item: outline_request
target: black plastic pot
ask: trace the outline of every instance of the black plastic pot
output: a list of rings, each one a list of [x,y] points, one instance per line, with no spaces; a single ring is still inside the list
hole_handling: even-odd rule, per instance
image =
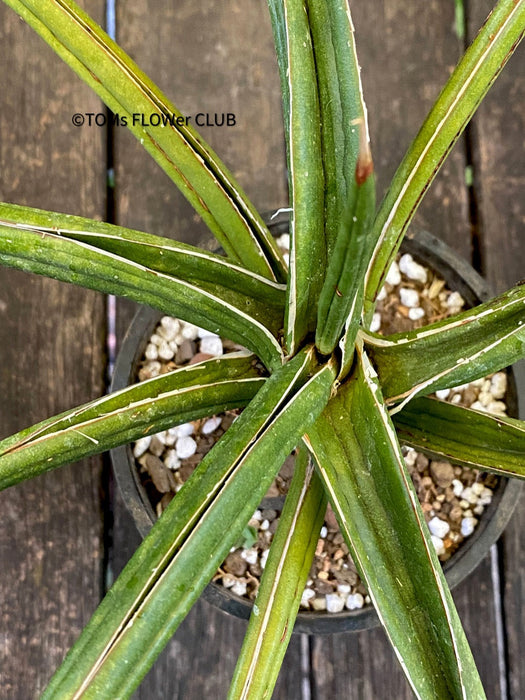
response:
[[[522,486],[521,481],[501,479],[494,493],[492,503],[487,507],[474,532],[444,566],[445,575],[451,588],[461,582],[483,560],[506,526],[518,501]],[[487,284],[466,261],[460,258],[446,245],[426,231],[406,236],[403,248],[421,262],[441,275],[451,289],[460,293],[469,307],[490,298],[491,294]],[[112,449],[111,456],[118,484],[128,508],[141,535],[145,536],[155,521],[156,517],[140,480],[130,446]],[[138,364],[143,356],[147,342],[163,314],[148,308],[142,308],[135,317],[128,331],[118,357],[111,389],[116,391],[136,381]],[[299,612],[294,631],[315,634],[335,633],[360,630],[380,625],[372,605],[362,609],[335,613]],[[212,582],[204,591],[204,598],[221,610],[242,618],[249,618],[252,604]],[[522,367],[518,366],[510,373],[506,400],[509,414],[516,417],[524,415],[525,405],[519,405],[519,396],[523,402],[525,391],[525,380]],[[282,217],[270,226],[276,236],[288,230],[287,217]]]

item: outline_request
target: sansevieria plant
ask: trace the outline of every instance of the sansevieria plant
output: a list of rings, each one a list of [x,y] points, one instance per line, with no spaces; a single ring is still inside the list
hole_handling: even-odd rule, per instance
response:
[[[193,205],[225,251],[224,256],[110,224],[6,203],[0,205],[0,260],[3,264],[138,301],[239,342],[249,349],[174,371],[50,418],[0,442],[0,482],[3,488],[68,463],[188,421],[233,408],[245,409],[179,491],[114,584],[44,693],[44,698],[124,698],[132,693],[242,532],[289,452],[297,450],[294,476],[270,553],[231,687],[230,698],[269,698],[292,630],[328,501],[332,506],[352,556],[411,686],[419,698],[483,698],[483,689],[401,452],[400,439],[473,468],[525,478],[525,422],[450,405],[427,396],[432,392],[481,378],[525,356],[525,285],[519,285],[488,303],[412,332],[382,337],[368,330],[377,298],[412,216],[437,171],[525,31],[525,0],[500,0],[449,79],[394,176],[384,200],[376,209],[373,165],[348,0],[269,0],[282,86],[288,157],[291,220],[289,269],[263,221],[223,163],[163,95],[139,68],[72,0],[5,0],[120,117],[127,116],[130,129]],[[165,127],[134,124],[131,114],[165,114]]]

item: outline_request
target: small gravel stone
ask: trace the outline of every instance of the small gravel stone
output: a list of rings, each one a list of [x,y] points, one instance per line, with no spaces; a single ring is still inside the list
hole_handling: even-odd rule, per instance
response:
[[[465,302],[461,295],[457,292],[452,292],[447,299],[446,304],[452,314],[459,312],[463,307]]]
[[[456,497],[460,497],[463,491],[464,487],[463,483],[457,479],[452,480],[453,492]]]
[[[443,539],[435,535],[431,535],[431,538],[438,556],[445,554],[445,549],[443,541]]]
[[[442,488],[446,488],[451,485],[454,479],[454,470],[451,464],[447,462],[436,461],[432,461],[430,465],[430,470],[431,474],[438,486]]]
[[[408,316],[410,320],[415,321],[419,320],[425,316],[425,312],[423,308],[419,307],[414,307],[416,308],[410,308],[408,312]]]
[[[417,290],[405,287],[401,287],[399,290],[400,303],[406,307],[411,308],[419,307],[419,294]]]
[[[149,452],[158,457],[164,452],[165,446],[162,440],[160,439],[158,434],[153,436],[151,442],[149,446]]]
[[[363,607],[365,600],[362,594],[356,593],[348,596],[346,600],[346,608],[350,610],[359,609]]]
[[[194,425],[191,423],[183,423],[169,431],[173,430],[177,438],[193,435],[195,431]]]
[[[415,261],[410,254],[405,254],[401,256],[399,263],[399,268],[402,273],[406,275],[409,279],[416,280],[424,284],[427,282],[427,270]]]
[[[328,594],[325,596],[326,604],[326,608],[327,612],[332,613],[337,613],[342,611],[345,605],[345,601],[342,597],[337,594]]]
[[[246,594],[247,590],[247,583],[243,581],[237,580],[233,586],[231,587],[231,591],[235,594],[239,596],[243,596]]]
[[[382,301],[387,298],[388,293],[385,285],[384,284],[377,296],[377,302]]]
[[[158,376],[160,374],[162,367],[161,363],[156,360],[154,360],[146,363],[143,368],[139,374],[139,379],[142,380]]]
[[[137,440],[134,446],[133,451],[134,457],[138,459],[140,457],[145,454],[148,449],[151,442],[152,438],[151,436],[146,436]]]
[[[314,590],[310,588],[306,588],[303,592],[301,597],[301,601],[300,605],[305,608],[309,608],[309,601],[315,596],[315,592]]]
[[[474,532],[475,526],[478,522],[476,518],[472,517],[467,517],[462,519],[461,524],[461,533],[464,537],[468,537]]]
[[[466,487],[461,494],[461,498],[466,501],[470,504],[473,505],[477,504],[478,500],[478,496],[472,491],[471,487]]]
[[[201,428],[201,432],[206,435],[213,433],[221,424],[223,418],[216,416],[218,417],[213,417],[209,419],[203,424]]]
[[[370,331],[375,333],[379,331],[381,326],[381,315],[378,313],[374,313],[370,323]]]
[[[435,393],[437,398],[441,400],[446,400],[450,394],[450,389],[445,389],[441,390],[437,390]]]
[[[311,604],[313,610],[318,611],[322,611],[327,609],[327,606],[325,597],[319,598],[321,597],[316,597],[312,599]]]
[[[263,570],[265,568],[269,552],[269,550],[264,550],[261,555],[260,560],[260,565]]]
[[[193,438],[189,436],[185,436],[178,439],[176,445],[176,451],[177,455],[181,460],[186,459],[194,455],[197,449],[197,444]]]
[[[507,386],[507,375],[503,372],[498,372],[492,377],[491,382],[491,390],[492,396],[496,399],[500,399],[504,398],[506,392]]]
[[[288,250],[290,249],[290,235],[286,233],[284,233],[276,239],[276,241],[279,247],[283,249]]]
[[[158,357],[162,360],[168,361],[172,359],[175,355],[174,351],[167,342],[163,341],[158,348]]]
[[[442,539],[446,536],[450,529],[449,523],[435,516],[428,522],[428,526],[431,534],[436,536]]]
[[[253,564],[257,563],[258,558],[258,554],[256,549],[251,548],[249,549],[242,549],[241,554],[242,558],[249,564]]]
[[[195,353],[194,343],[190,339],[185,339],[181,344],[176,353],[175,362],[179,365],[183,365],[191,360]]]
[[[181,462],[174,449],[170,449],[164,458],[164,463],[166,467],[172,470],[176,470],[180,468]]]
[[[148,344],[145,351],[145,355],[146,359],[151,360],[157,360],[158,356],[158,350],[157,346],[152,343],[148,343]]]
[[[488,405],[487,410],[491,413],[500,415],[504,415],[506,412],[506,404],[501,401],[491,401]]]
[[[399,267],[396,261],[394,261],[391,266],[386,277],[386,282],[391,285],[396,286],[400,284],[401,280],[401,276],[400,272]]]
[[[214,356],[221,356],[223,353],[223,348],[222,341],[220,337],[215,335],[209,335],[201,339],[200,348],[201,352]]]
[[[192,341],[197,339],[199,330],[198,327],[190,323],[185,323],[182,328],[181,333],[183,339],[185,340]]]
[[[217,336],[217,333],[206,329],[197,327],[197,337],[202,339],[209,336]]]
[[[324,539],[327,536],[328,532],[327,528],[323,525],[320,532],[320,537]]]

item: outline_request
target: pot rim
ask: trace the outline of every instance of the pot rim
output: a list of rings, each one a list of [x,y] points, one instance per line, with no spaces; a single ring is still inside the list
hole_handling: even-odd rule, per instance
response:
[[[458,585],[481,563],[508,523],[520,497],[523,485],[520,480],[501,478],[491,504],[487,507],[474,532],[442,567],[451,590]],[[489,285],[472,267],[468,262],[454,252],[449,246],[426,231],[408,232],[402,247],[440,274],[454,291],[458,291],[470,306],[486,300],[492,296]],[[110,453],[116,480],[127,507],[141,536],[145,537],[157,518],[134,466],[134,459],[130,444],[111,449]],[[151,333],[164,314],[149,307],[142,307],[131,322],[118,355],[110,390],[112,392],[125,388],[136,374],[136,367],[143,354]],[[298,612],[293,633],[328,634],[363,630],[379,626],[379,619],[373,606],[369,605],[361,609],[336,613]],[[248,620],[252,607],[252,603],[233,594],[230,590],[212,582],[203,591],[203,598],[226,613]],[[509,371],[509,414],[521,417],[525,412],[525,367],[519,363]],[[270,226],[277,236],[288,230],[288,217],[279,216]]]

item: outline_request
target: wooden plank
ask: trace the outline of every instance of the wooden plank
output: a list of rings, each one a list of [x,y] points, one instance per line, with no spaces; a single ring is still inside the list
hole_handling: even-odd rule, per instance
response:
[[[0,588],[2,625],[0,651],[0,683],[2,697],[17,700],[39,697],[46,683],[96,606],[100,595],[102,551],[101,542],[102,529],[99,488],[101,460],[94,459],[73,468],[66,468],[0,494],[2,519],[0,534]],[[8,7],[0,5],[0,39],[3,57],[0,82],[1,199],[52,209],[100,217],[104,215],[105,175],[103,132],[99,129],[76,129],[70,122],[74,112],[100,111],[99,103],[74,75]],[[3,399],[0,405],[0,433],[2,437],[56,412],[103,393],[104,302],[101,296],[41,278],[3,269],[0,273],[0,370]],[[103,0],[90,0],[85,5],[101,18]]]
[[[284,146],[277,68],[266,5],[255,0],[241,3],[229,0],[219,3],[208,0],[198,3],[184,0],[158,11],[153,2],[123,3],[118,4],[117,31],[119,42],[162,88],[185,115],[233,113],[236,120],[235,127],[202,127],[201,132],[233,171],[262,212],[286,205]],[[198,602],[137,692],[135,697],[149,700],[170,697],[183,699],[225,697],[247,623],[226,615],[204,602]],[[216,244],[171,182],[125,130],[119,128],[115,135],[116,191],[116,210],[119,223],[211,248]],[[117,574],[139,543],[132,524],[121,502],[117,500],[115,513],[113,570]],[[274,696],[284,699],[297,696],[300,672],[300,639],[294,636]],[[118,301],[119,337],[128,324],[135,307]]]
[[[378,195],[382,195],[407,149],[457,61],[460,47],[454,31],[454,7],[452,2],[443,3],[438,0],[425,0],[423,11],[421,3],[396,0],[373,0],[369,2],[352,2],[351,6],[356,32],[357,51],[362,69],[362,77],[365,99],[368,106],[373,157],[378,184]],[[470,232],[467,191],[464,185],[465,147],[462,138],[455,147],[427,193],[414,219],[413,227],[423,228],[438,236],[463,256],[470,259]]]
[[[525,130],[525,49],[521,46],[494,85],[475,117],[473,130],[474,156],[474,181],[478,211],[481,258],[486,276],[497,292],[507,288],[525,277],[524,225],[525,221],[525,181],[523,141]],[[499,544],[502,567],[502,602],[504,613],[506,651],[508,662],[508,691],[511,698],[525,697],[525,669],[522,661],[525,642],[525,584],[522,576],[525,566],[525,499],[522,499]],[[484,0],[480,2],[468,2],[469,31],[472,36],[491,9],[491,2]]]

